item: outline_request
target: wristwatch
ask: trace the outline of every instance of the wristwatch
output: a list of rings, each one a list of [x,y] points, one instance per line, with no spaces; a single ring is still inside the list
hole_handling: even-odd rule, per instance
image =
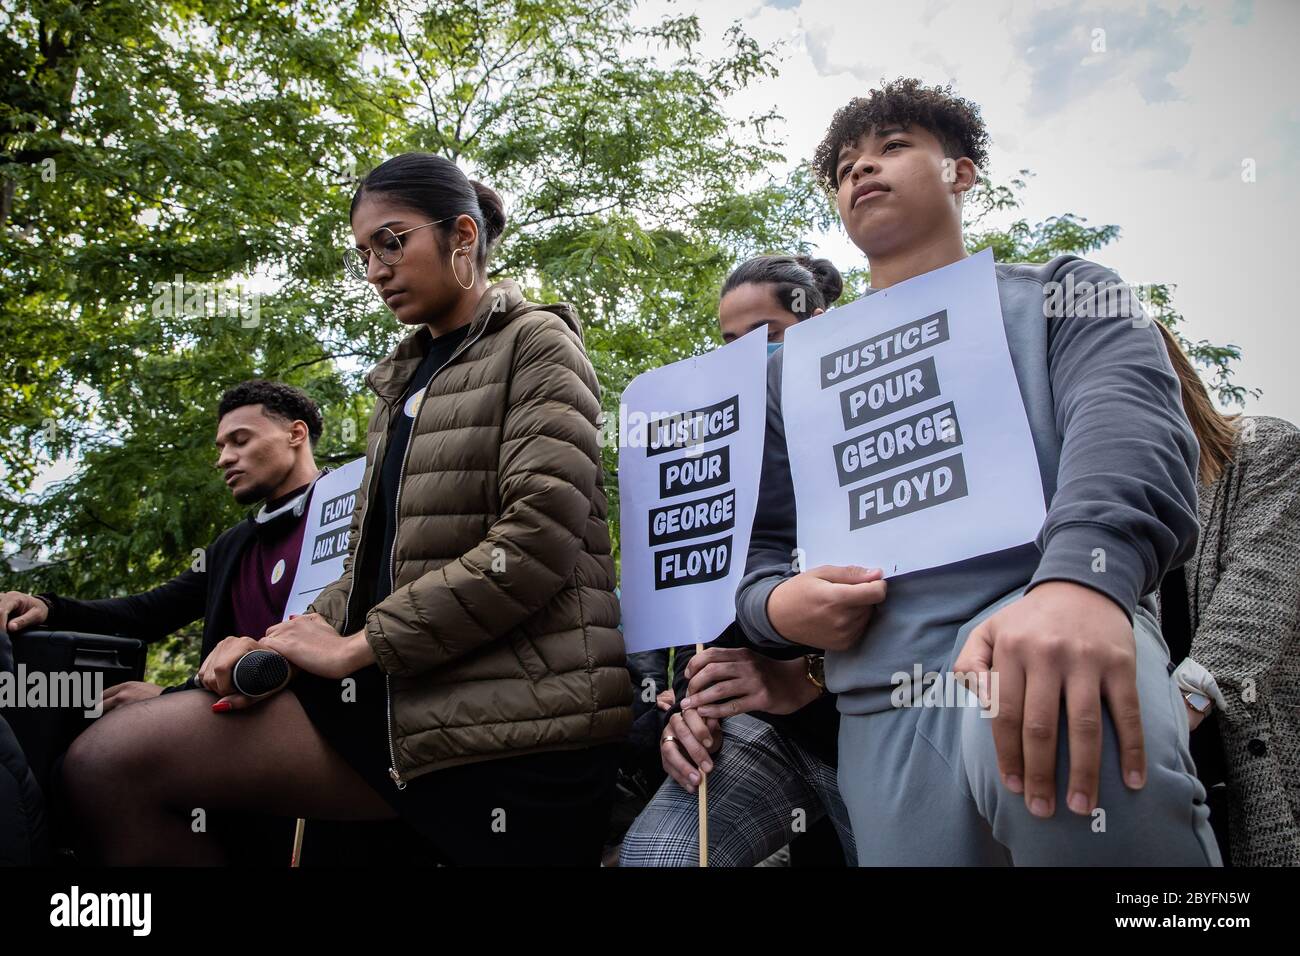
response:
[[[806,668],[806,675],[809,681],[816,686],[821,694],[826,693],[824,670],[824,654],[805,654]]]

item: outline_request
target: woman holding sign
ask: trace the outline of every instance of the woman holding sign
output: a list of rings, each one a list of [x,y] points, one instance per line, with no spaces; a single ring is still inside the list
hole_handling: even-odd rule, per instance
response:
[[[571,306],[529,304],[513,281],[487,282],[487,256],[506,225],[501,197],[440,156],[410,152],[385,162],[364,178],[351,204],[353,247],[345,255],[352,277],[370,283],[409,334],[365,378],[377,397],[368,427],[365,474],[358,492],[343,577],[320,592],[307,613],[251,638],[230,638],[208,658],[200,675],[209,694],[189,692],[151,703],[157,733],[138,733],[134,765],[151,768],[146,781],[124,773],[112,783],[139,788],[137,840],[108,849],[109,862],[221,862],[219,848],[172,807],[221,807],[336,819],[403,819],[426,838],[438,859],[451,864],[598,864],[613,791],[617,744],[630,724],[631,689],[625,668],[597,437],[598,385]],[[291,691],[254,701],[233,692],[229,667],[250,646],[278,651],[298,669]]]
[[[834,696],[825,692],[821,655],[790,652],[782,660],[752,650],[734,625],[698,656],[692,647],[676,648],[674,670],[688,679],[687,694],[672,711],[660,739],[660,756],[667,779],[626,834],[620,853],[621,866],[694,866],[698,858],[696,794],[702,770],[709,775],[709,841],[712,866],[753,866],[823,819],[829,818],[849,860],[854,858],[853,839],[836,784],[838,718]],[[770,255],[752,258],[735,269],[724,283],[719,308],[719,327],[727,343],[766,325],[771,353],[780,347],[786,330],[798,321],[823,313],[842,293],[842,277],[829,260]]]

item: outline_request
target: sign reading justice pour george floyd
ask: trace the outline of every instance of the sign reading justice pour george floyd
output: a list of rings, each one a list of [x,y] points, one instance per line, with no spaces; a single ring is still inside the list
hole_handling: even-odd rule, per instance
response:
[[[796,505],[798,541],[807,568],[823,564],[882,567],[888,576],[931,568],[1033,541],[1045,517],[1045,504],[1036,454],[1007,343],[990,249],[958,262],[869,295],[788,329],[783,350],[782,405]]]
[[[625,642],[629,653],[715,639],[735,618],[734,594],[744,569],[756,503],[766,419],[766,331],[761,328],[720,349],[642,374],[629,385],[622,397],[619,461],[621,564],[621,599]]]

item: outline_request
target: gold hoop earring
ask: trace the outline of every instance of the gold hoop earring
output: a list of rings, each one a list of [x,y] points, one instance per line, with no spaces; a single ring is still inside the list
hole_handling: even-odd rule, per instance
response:
[[[469,258],[468,248],[461,247],[453,251],[451,258],[451,269],[458,284],[463,289],[468,291],[473,288],[476,280],[476,266]],[[469,284],[461,283],[455,265],[455,261],[457,253],[463,253],[471,265],[471,280]]]

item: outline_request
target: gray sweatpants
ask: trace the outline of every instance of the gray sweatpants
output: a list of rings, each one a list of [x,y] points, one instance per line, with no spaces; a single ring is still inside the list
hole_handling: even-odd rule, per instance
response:
[[[1147,784],[1133,792],[1121,782],[1116,732],[1104,705],[1104,741],[1098,807],[1091,816],[1079,816],[1066,807],[1069,758],[1064,708],[1058,738],[1056,811],[1049,820],[1031,816],[1022,796],[1004,789],[998,772],[991,720],[976,706],[912,706],[865,715],[841,715],[838,782],[852,825],[860,865],[1219,866],[1222,862],[1209,822],[1204,789],[1196,776],[1188,745],[1188,722],[1182,697],[1168,670],[1169,655],[1154,618],[1142,607],[1135,614],[1138,686],[1147,758]],[[949,673],[971,630],[991,614],[1023,593],[1020,589],[1000,599],[961,628],[944,671]]]

